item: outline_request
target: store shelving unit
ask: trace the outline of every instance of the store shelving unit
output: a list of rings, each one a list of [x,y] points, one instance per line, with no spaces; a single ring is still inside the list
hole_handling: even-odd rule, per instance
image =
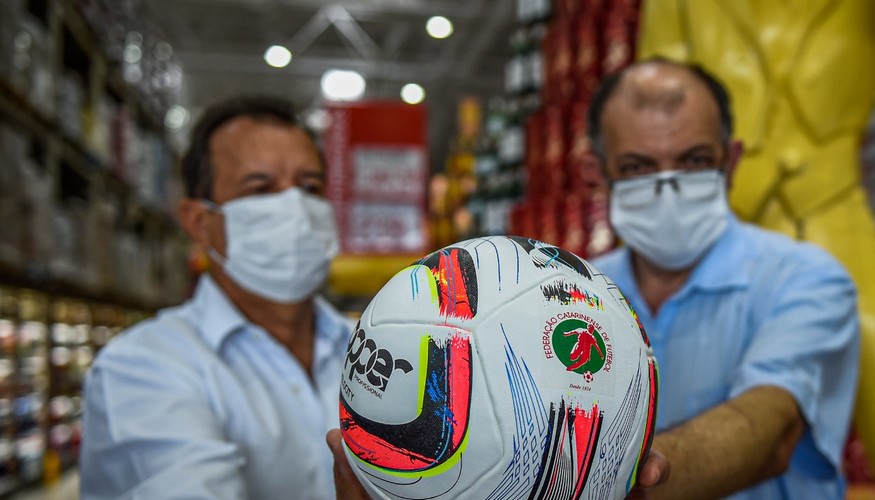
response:
[[[153,87],[167,69],[167,48],[155,35],[125,24],[124,2],[53,0],[11,0],[0,3],[0,223],[3,229],[0,239],[0,496],[39,480],[50,479],[77,460],[80,436],[82,383],[95,353],[123,328],[161,307],[182,301],[189,288],[189,274],[186,269],[187,244],[171,213],[182,189],[173,168],[177,156],[165,130],[163,116],[172,103],[172,94]]]
[[[476,150],[477,191],[468,199],[468,206],[478,222],[479,232],[486,234],[510,233],[530,237],[561,246],[585,258],[592,258],[612,248],[617,243],[608,223],[606,185],[592,156],[587,134],[586,115],[590,100],[602,78],[632,63],[640,0],[518,0],[518,26],[510,38],[511,55],[506,67],[506,95],[491,104],[487,113],[487,126]]]

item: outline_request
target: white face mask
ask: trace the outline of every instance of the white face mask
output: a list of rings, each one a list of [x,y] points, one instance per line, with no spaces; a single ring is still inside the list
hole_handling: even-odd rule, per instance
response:
[[[278,303],[298,302],[312,295],[326,280],[330,262],[338,251],[337,233],[331,205],[325,200],[306,193],[299,188],[294,187],[279,193],[249,196],[231,201],[220,206],[205,200],[212,209],[224,214],[227,246],[225,258],[210,248],[210,255],[238,285],[252,293]]]
[[[692,265],[708,250],[727,227],[729,210],[727,201],[724,176],[718,169],[692,172],[668,171],[626,180],[614,181],[611,192],[610,217],[614,229],[629,247],[652,263],[665,270],[682,270]]]

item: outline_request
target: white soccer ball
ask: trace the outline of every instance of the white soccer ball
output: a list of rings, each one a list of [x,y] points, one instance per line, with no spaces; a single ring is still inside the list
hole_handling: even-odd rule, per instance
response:
[[[653,437],[657,394],[657,368],[649,342],[633,311],[615,285],[587,262],[565,250],[528,238],[498,236],[467,240],[439,250],[396,274],[369,303],[349,341],[340,394],[341,427],[347,458],[360,481],[374,498],[395,499],[463,498],[468,499],[613,499],[622,499],[634,484]]]

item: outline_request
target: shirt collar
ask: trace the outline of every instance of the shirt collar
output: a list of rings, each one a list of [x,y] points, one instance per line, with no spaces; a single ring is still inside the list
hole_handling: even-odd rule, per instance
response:
[[[314,297],[315,326],[317,337],[324,338],[332,343],[341,343],[345,347],[349,335],[352,328],[351,320],[339,313],[327,300],[318,295]]]
[[[217,351],[228,336],[237,330],[245,328],[249,322],[218,286],[208,274],[203,274],[199,280],[193,301],[200,312],[201,322],[201,334],[212,350]]]
[[[228,298],[215,282],[208,274],[204,274],[199,280],[193,301],[195,305],[201,312],[201,333],[212,350],[218,351],[225,339],[237,330],[245,329],[251,323]],[[316,336],[326,340],[332,345],[344,347],[351,329],[350,321],[334,310],[332,306],[322,297],[316,295],[314,302]]]
[[[688,281],[684,285],[674,296],[681,296],[694,290],[718,291],[750,286],[750,277],[743,267],[748,252],[740,234],[743,230],[742,225],[733,214],[729,214],[726,229],[696,266]],[[619,259],[619,273],[610,277],[615,283],[633,303],[633,307],[641,308],[643,304],[632,266],[632,255],[628,245],[618,249],[618,254],[613,257]]]
[[[750,282],[750,277],[744,268],[747,252],[744,240],[741,236],[743,229],[742,224],[730,212],[726,229],[696,266],[687,284],[684,288],[716,291],[749,286]]]

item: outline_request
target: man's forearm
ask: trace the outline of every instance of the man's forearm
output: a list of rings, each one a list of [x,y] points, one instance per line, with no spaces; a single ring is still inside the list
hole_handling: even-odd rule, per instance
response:
[[[763,386],[751,390],[675,428],[659,434],[655,437],[653,448],[665,455],[671,465],[671,474],[667,482],[652,491],[652,498],[688,499],[719,498],[754,485],[766,479],[780,474],[786,469],[793,451],[806,426],[794,399],[786,390],[771,386]]]

